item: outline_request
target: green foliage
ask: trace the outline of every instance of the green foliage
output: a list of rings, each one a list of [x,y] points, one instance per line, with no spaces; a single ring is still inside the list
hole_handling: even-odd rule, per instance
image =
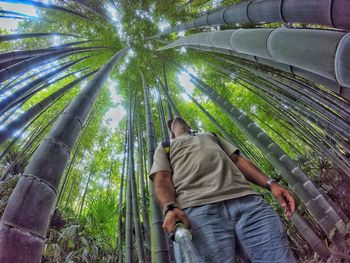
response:
[[[13,150],[10,150],[5,157],[5,161],[3,164],[3,168],[5,168],[8,173],[12,175],[18,175],[22,174],[25,168],[28,163],[28,159],[22,154]]]
[[[18,181],[18,176],[14,176],[5,181],[0,182],[0,215],[2,215],[4,211],[7,204],[9,198],[12,192]]]
[[[42,262],[102,262],[117,262],[117,257],[116,250],[110,245],[108,241],[103,239],[99,233],[92,229],[96,225],[92,225],[89,221],[102,222],[95,219],[94,216],[90,216],[88,220],[81,221],[69,210],[63,212],[56,210],[52,222],[51,227],[48,232],[47,244],[45,246],[43,254]],[[103,231],[105,230],[104,225],[100,225],[99,229]]]
[[[13,44],[10,43],[12,42],[3,41],[5,42],[1,41],[0,44],[0,51],[8,51],[12,49],[13,48]],[[9,34],[9,32],[5,29],[0,28],[0,34],[2,35]]]
[[[88,205],[86,214],[81,215],[81,220],[85,226],[92,235],[96,237],[102,242],[107,243],[110,247],[115,248],[115,245],[117,229],[118,210],[117,203],[113,195],[108,195],[104,196],[95,196],[90,199]]]
[[[338,172],[329,173],[334,168],[329,160],[321,157],[313,158],[314,151],[295,133],[291,124],[280,118],[274,105],[255,92],[254,86],[233,76],[227,76],[211,63],[215,60],[210,52],[200,52],[192,50],[170,50],[159,52],[155,50],[180,36],[174,33],[160,40],[146,39],[158,32],[162,24],[167,23],[172,26],[193,19],[203,12],[215,9],[218,1],[185,0],[177,1],[116,1],[116,19],[114,24],[74,1],[58,0],[58,3],[87,15],[92,20],[87,20],[52,10],[40,9],[36,10],[43,20],[28,20],[20,22],[17,33],[54,32],[78,35],[79,37],[62,36],[58,40],[52,37],[32,38],[0,43],[0,51],[21,50],[46,48],[58,43],[67,43],[80,40],[95,40],[91,42],[82,44],[78,47],[106,47],[86,53],[75,54],[39,67],[34,70],[40,72],[55,65],[75,60],[89,54],[95,55],[75,65],[61,75],[87,68],[84,73],[98,69],[105,64],[112,55],[123,47],[130,46],[132,50],[113,71],[95,103],[81,134],[81,147],[73,147],[71,154],[77,149],[77,155],[70,171],[66,170],[67,182],[64,188],[58,209],[54,215],[43,257],[43,262],[115,262],[117,258],[116,240],[118,231],[117,226],[118,219],[123,216],[124,207],[119,210],[117,199],[120,189],[122,160],[126,120],[124,116],[117,127],[111,128],[104,119],[108,111],[118,105],[128,108],[128,87],[136,100],[136,122],[141,122],[142,129],[145,129],[143,94],[140,70],[144,74],[151,96],[151,105],[157,140],[161,141],[160,123],[156,100],[156,75],[164,82],[163,67],[165,63],[170,95],[181,114],[195,130],[218,132],[216,128],[196,106],[193,102],[189,101],[174,83],[179,81],[179,71],[170,61],[193,68],[196,75],[216,90],[219,94],[245,113],[285,151],[292,159],[299,159],[302,167],[314,179],[347,211],[348,203],[337,196],[335,189],[348,184],[342,181],[343,176],[337,177],[337,183],[332,185],[325,180]],[[10,174],[21,174],[30,156],[51,128],[58,113],[66,107],[86,84],[86,80],[68,92],[33,122],[2,161],[4,168],[12,164],[19,152],[24,152],[23,156],[15,164]],[[284,183],[266,158],[247,137],[215,104],[195,88],[192,94],[211,115],[217,120],[232,137],[237,145],[245,147],[247,156],[251,157],[264,172]],[[32,97],[15,112],[14,118],[76,78],[71,76],[49,86]],[[108,14],[113,8],[108,1],[89,0],[85,2],[97,10]],[[0,184],[0,196],[9,195],[17,179],[13,179]],[[281,215],[283,213],[268,191],[261,191],[264,197]],[[111,91],[112,85],[122,101],[114,102]],[[86,200],[81,200],[90,172],[92,177],[87,188]],[[234,66],[216,61],[217,65],[223,66],[226,70],[234,70]],[[237,0],[221,1],[220,6],[239,3]],[[0,203],[0,214],[7,201],[4,197]],[[196,29],[185,33],[189,34],[212,29]],[[18,81],[31,75],[34,71],[19,76]],[[278,27],[278,22],[263,26]],[[149,196],[148,189],[144,189],[147,199]],[[1,29],[0,34],[10,34]],[[0,149],[4,150],[8,144],[4,144]],[[165,97],[162,93],[162,98],[165,107]],[[81,206],[82,214],[77,216]],[[345,192],[347,188],[343,187],[341,191]],[[289,229],[291,225],[285,222]],[[33,81],[37,76],[28,81]]]

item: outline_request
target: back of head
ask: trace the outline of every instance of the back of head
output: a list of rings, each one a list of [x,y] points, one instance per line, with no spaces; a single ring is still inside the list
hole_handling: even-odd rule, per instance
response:
[[[190,130],[190,127],[184,119],[180,117],[176,117],[172,120],[168,120],[168,125],[171,131],[172,138],[175,138],[180,135],[186,133]]]

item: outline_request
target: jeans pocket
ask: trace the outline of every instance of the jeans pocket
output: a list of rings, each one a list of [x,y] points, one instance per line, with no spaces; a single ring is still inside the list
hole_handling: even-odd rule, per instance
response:
[[[191,207],[183,209],[183,210],[188,216],[192,216],[209,215],[214,215],[218,213],[218,208],[217,204],[213,203],[215,204],[210,204],[199,206]]]
[[[210,225],[216,225],[220,223],[219,212],[219,208],[217,204],[210,204],[206,205],[187,208],[183,210],[185,212],[189,219],[192,225],[192,230],[195,230],[199,228]]]

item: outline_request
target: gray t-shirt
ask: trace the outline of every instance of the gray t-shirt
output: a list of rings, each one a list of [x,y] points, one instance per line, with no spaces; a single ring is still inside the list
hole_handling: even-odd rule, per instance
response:
[[[210,133],[200,133],[193,136],[186,133],[178,137],[171,141],[170,154],[171,167],[163,148],[160,144],[156,149],[154,156],[154,162],[150,174],[150,179],[153,179],[154,174],[160,171],[169,171],[172,175],[172,181],[177,195],[176,200],[177,204],[182,208],[203,205],[252,194],[258,194],[251,186],[242,173],[228,156],[239,150],[228,142],[220,137],[216,137]]]

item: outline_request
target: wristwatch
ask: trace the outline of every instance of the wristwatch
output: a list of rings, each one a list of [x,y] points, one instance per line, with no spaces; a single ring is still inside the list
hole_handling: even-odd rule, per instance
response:
[[[172,202],[168,203],[164,206],[163,211],[163,216],[165,219],[165,217],[167,213],[175,208],[179,208],[177,204],[175,202]]]
[[[277,182],[275,180],[270,178],[270,180],[269,178],[265,185],[265,188],[269,190],[270,191],[271,191],[270,187],[272,183],[276,182],[275,183]]]

